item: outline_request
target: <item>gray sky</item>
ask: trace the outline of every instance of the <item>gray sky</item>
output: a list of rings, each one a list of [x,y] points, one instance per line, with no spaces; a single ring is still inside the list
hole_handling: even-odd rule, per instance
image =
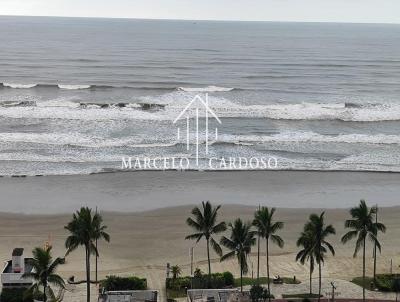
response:
[[[204,19],[219,20],[248,20],[271,21],[296,21],[347,22],[386,23],[400,23],[400,0],[143,0],[139,1],[135,0],[0,0],[0,15],[37,15],[60,16],[103,17],[143,18],[178,19],[189,19],[200,20]]]

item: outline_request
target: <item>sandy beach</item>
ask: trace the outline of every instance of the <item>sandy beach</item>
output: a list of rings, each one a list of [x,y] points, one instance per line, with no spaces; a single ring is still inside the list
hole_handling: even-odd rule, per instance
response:
[[[100,278],[110,274],[127,275],[136,275],[148,278],[149,287],[162,290],[167,263],[181,266],[184,274],[189,274],[189,248],[195,245],[195,266],[206,272],[205,247],[203,243],[196,244],[183,239],[191,231],[184,223],[192,206],[183,206],[136,213],[115,213],[105,212],[103,215],[112,239],[110,244],[100,244]],[[64,245],[66,234],[63,228],[72,215],[45,215],[0,214],[0,235],[2,243],[0,249],[0,259],[9,259],[12,247],[25,247],[27,255],[33,247],[43,245],[49,237],[54,248],[54,255],[62,256],[65,252]],[[295,277],[306,282],[308,275],[308,269],[294,261],[296,250],[295,242],[304,222],[311,211],[307,209],[278,209],[277,218],[285,222],[285,228],[281,234],[285,241],[285,249],[272,248],[271,273],[276,275]],[[349,280],[353,277],[361,275],[361,257],[352,259],[353,244],[343,246],[339,241],[343,231],[343,221],[349,216],[346,209],[331,209],[326,212],[327,221],[335,226],[337,233],[331,240],[335,247],[337,254],[334,258],[329,257],[325,264],[323,271],[324,278],[331,278]],[[378,263],[378,272],[390,272],[390,259],[393,259],[394,271],[398,271],[400,257],[398,252],[400,225],[398,218],[400,214],[400,207],[382,208],[380,218],[388,227],[387,233],[381,237],[383,250]],[[61,267],[61,274],[66,278],[72,275],[82,278],[84,274],[84,251],[80,249],[68,256],[67,264]],[[221,220],[231,221],[238,216],[246,220],[251,219],[255,207],[231,205],[225,205],[221,212]],[[213,254],[213,271],[231,271],[238,275],[238,267],[235,261],[220,263],[215,254]],[[368,273],[372,273],[372,255],[368,259]],[[253,253],[250,259],[255,268],[257,254]],[[79,295],[84,295],[84,285],[76,289]],[[261,267],[263,276],[266,270],[263,256]],[[317,213],[322,210],[314,209]]]
[[[27,255],[34,246],[42,246],[49,237],[54,249],[54,255],[61,256],[65,253],[64,242],[67,234],[63,228],[71,217],[72,211],[82,205],[99,206],[112,239],[110,244],[100,244],[100,278],[111,274],[128,275],[132,274],[148,278],[149,287],[162,290],[167,263],[181,266],[185,275],[189,273],[189,248],[195,245],[195,266],[206,272],[205,246],[202,242],[198,244],[183,239],[192,230],[184,224],[193,205],[204,200],[209,200],[216,204],[223,204],[220,219],[228,222],[237,217],[250,221],[257,204],[279,207],[276,218],[286,223],[281,234],[286,243],[283,250],[272,247],[271,274],[291,277],[295,276],[301,280],[307,280],[309,270],[294,261],[297,250],[295,242],[306,219],[311,212],[319,213],[326,208],[326,220],[335,226],[337,233],[331,240],[335,247],[337,256],[328,258],[323,269],[323,277],[347,280],[361,275],[361,257],[352,259],[354,244],[342,245],[339,238],[344,234],[343,222],[349,216],[347,208],[356,204],[360,198],[365,198],[372,204],[381,204],[380,220],[386,224],[388,232],[380,237],[383,248],[378,264],[378,272],[390,272],[390,259],[393,259],[393,272],[399,271],[400,221],[400,207],[383,207],[395,204],[399,191],[397,174],[373,173],[254,172],[222,173],[167,172],[162,173],[145,172],[78,176],[68,176],[25,178],[0,178],[0,189],[2,193],[0,224],[0,259],[8,260],[13,247],[25,247]],[[84,262],[84,250],[78,250],[68,256],[66,265],[62,266],[61,273],[66,278],[72,275],[83,278]],[[229,270],[238,275],[238,267],[235,261],[221,263],[213,253],[213,271]],[[372,273],[372,248],[371,255],[367,257],[368,273]],[[250,258],[255,270],[256,256],[254,252]],[[266,270],[264,260],[262,256],[262,276]]]

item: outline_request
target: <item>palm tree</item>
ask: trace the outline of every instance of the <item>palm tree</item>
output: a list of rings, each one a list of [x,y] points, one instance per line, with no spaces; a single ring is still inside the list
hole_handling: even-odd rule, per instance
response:
[[[259,230],[257,233],[257,285],[260,285],[260,279],[259,281],[260,275],[260,254],[261,236]],[[259,204],[258,210],[258,212],[261,208]],[[257,212],[257,210],[255,213],[255,217]],[[253,223],[254,225],[254,222]]]
[[[262,208],[255,212],[255,218],[252,224],[257,228],[257,232],[259,236],[266,239],[266,248],[267,270],[267,277],[268,291],[270,294],[270,279],[269,258],[269,239],[270,240],[282,249],[284,245],[284,242],[280,236],[276,235],[277,231],[282,229],[285,223],[281,222],[273,222],[273,216],[276,210],[275,208],[262,207]],[[269,301],[271,299],[269,294]]]
[[[211,279],[211,277],[210,247],[209,249],[210,243],[216,253],[220,256],[222,255],[222,251],[220,245],[214,239],[212,236],[223,232],[226,230],[226,226],[225,222],[217,223],[218,210],[222,207],[221,206],[213,207],[209,201],[205,202],[203,200],[202,205],[202,210],[198,207],[193,208],[192,212],[193,218],[191,217],[187,218],[187,224],[195,230],[195,233],[189,235],[184,238],[192,240],[195,239],[197,243],[204,237],[206,240],[207,248],[208,270],[208,283]]]
[[[181,268],[177,265],[175,265],[171,267],[172,277],[174,281],[176,279],[180,276],[182,272]]]
[[[33,268],[32,272],[23,274],[22,278],[29,278],[35,281],[33,285],[28,289],[28,292],[34,294],[40,292],[40,287],[43,287],[43,292],[44,302],[46,302],[48,296],[55,298],[54,293],[52,289],[49,285],[53,285],[63,290],[65,289],[65,284],[63,279],[58,275],[56,273],[58,266],[65,263],[64,258],[57,258],[53,261],[51,254],[51,246],[45,249],[39,247],[35,248],[32,252],[33,256],[29,261]]]
[[[337,233],[332,225],[326,225],[324,219],[324,211],[319,216],[316,214],[311,214],[308,221],[304,227],[304,231],[314,238],[313,243],[310,249],[314,255],[316,263],[318,264],[319,274],[319,282],[318,301],[320,301],[321,292],[322,274],[322,270],[321,266],[324,262],[326,254],[329,250],[334,257],[335,251],[333,246],[325,239],[330,235]]]
[[[97,244],[99,240],[104,239],[108,242],[110,241],[109,235],[104,231],[107,229],[107,226],[103,225],[103,219],[101,215],[97,213],[97,206],[96,208],[95,215],[93,216],[94,236],[96,250],[97,252],[95,260],[95,281],[98,282],[98,259],[99,257],[98,248]]]
[[[90,302],[90,255],[98,255],[98,251],[95,245],[96,238],[101,238],[109,242],[110,236],[104,231],[107,227],[102,225],[102,217],[97,213],[92,216],[92,210],[87,207],[83,207],[73,215],[72,219],[65,228],[71,233],[67,238],[65,244],[67,251],[66,255],[78,248],[80,246],[84,246],[85,250],[87,295],[87,302]]]
[[[363,253],[363,301],[365,301],[365,263],[366,241],[367,238],[371,240],[379,251],[381,250],[381,246],[376,236],[378,231],[385,232],[387,228],[382,223],[374,222],[377,208],[373,207],[369,209],[364,200],[361,200],[359,206],[350,209],[351,219],[345,221],[345,228],[351,229],[341,239],[343,244],[347,243],[350,240],[357,237],[355,249],[353,257],[356,257],[358,252],[362,247]]]
[[[374,258],[374,262],[373,275],[374,283],[376,283],[376,275],[377,257],[377,245],[375,241],[374,246],[373,254]],[[377,225],[378,221],[378,207],[376,204],[375,209],[376,209],[375,218],[375,222]],[[375,228],[375,233],[373,234],[377,237],[375,238],[378,239],[378,233],[379,229],[377,228]]]
[[[243,291],[243,274],[246,274],[248,271],[247,258],[251,251],[251,247],[256,243],[255,235],[257,233],[251,230],[251,223],[244,223],[241,219],[237,218],[233,224],[229,222],[229,227],[231,231],[230,237],[228,238],[224,236],[221,238],[220,243],[230,251],[226,254],[221,257],[221,261],[232,258],[236,256],[240,267],[240,275],[241,291]]]
[[[304,265],[307,260],[309,263],[310,280],[309,278],[310,289],[309,293],[312,294],[312,275],[314,270],[315,260],[314,254],[312,248],[314,244],[313,239],[314,241],[314,238],[310,232],[303,231],[300,236],[296,243],[298,247],[302,248],[298,253],[296,256],[296,261],[300,261],[300,263]]]

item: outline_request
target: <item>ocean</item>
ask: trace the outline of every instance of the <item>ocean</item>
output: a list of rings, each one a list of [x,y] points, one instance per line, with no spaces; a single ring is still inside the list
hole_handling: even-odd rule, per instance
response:
[[[208,100],[208,105],[221,121],[211,120],[209,127],[218,129],[218,138],[210,142],[207,156],[201,155],[200,164],[191,169],[203,169],[209,157],[275,157],[278,161],[277,169],[309,170],[400,171],[400,25],[312,23],[238,22],[25,17],[3,17],[0,24],[0,175],[39,175],[84,174],[121,170],[121,158],[127,156],[145,158],[195,156],[194,143],[189,147],[177,137],[177,127],[183,129],[185,120],[172,123],[196,95]],[[206,140],[206,131],[200,126],[199,143],[203,151]],[[190,143],[193,143],[195,128],[189,127]],[[190,125],[194,125],[194,116],[190,115]],[[200,123],[204,125],[204,116],[200,116]]]

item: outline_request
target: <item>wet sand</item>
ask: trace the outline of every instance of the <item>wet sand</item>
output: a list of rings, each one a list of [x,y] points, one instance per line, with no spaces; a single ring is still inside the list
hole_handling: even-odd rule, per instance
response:
[[[398,197],[400,192],[400,174],[394,173],[344,172],[275,171],[211,172],[197,172],[189,171],[183,172],[170,171],[166,172],[135,172],[102,174],[81,176],[54,176],[15,178],[0,178],[0,212],[7,212],[37,214],[48,214],[69,213],[82,205],[97,206],[104,211],[135,212],[175,206],[195,204],[203,200],[209,200],[223,204],[233,204],[256,205],[260,203],[267,203],[272,206],[288,208],[346,208],[363,198],[372,203],[377,203],[382,206],[392,206],[399,205]]]

